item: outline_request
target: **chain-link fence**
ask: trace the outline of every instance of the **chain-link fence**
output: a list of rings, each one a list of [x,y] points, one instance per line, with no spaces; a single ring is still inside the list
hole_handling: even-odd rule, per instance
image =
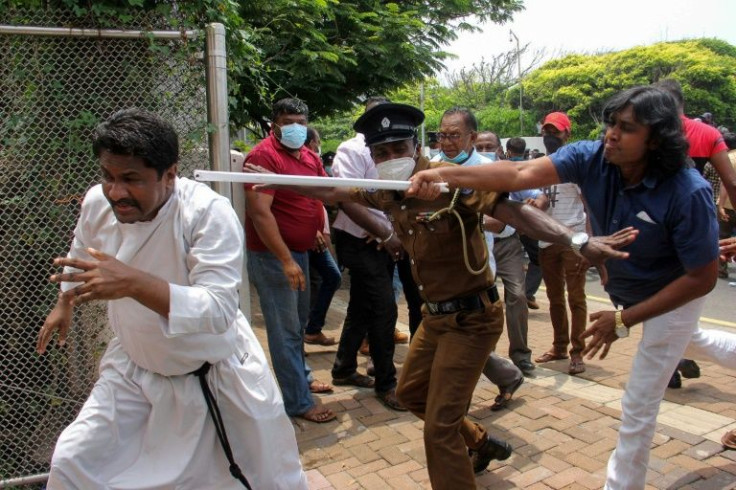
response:
[[[96,124],[121,108],[135,106],[152,110],[174,124],[181,139],[182,155],[180,173],[189,175],[194,168],[208,168],[204,36],[164,40],[150,34],[137,39],[118,39],[0,33],[0,305],[0,487],[27,477],[47,472],[51,452],[60,431],[74,419],[97,376],[97,362],[106,345],[105,311],[98,304],[78,309],[66,348],[53,347],[42,358],[34,352],[38,330],[56,300],[57,288],[48,282],[54,257],[67,253],[83,193],[98,180],[98,168],[91,152],[91,135]],[[0,12],[0,26],[78,27],[80,19],[66,14],[45,12],[42,19],[20,11]],[[132,19],[120,29],[170,29],[165,20],[148,17]]]

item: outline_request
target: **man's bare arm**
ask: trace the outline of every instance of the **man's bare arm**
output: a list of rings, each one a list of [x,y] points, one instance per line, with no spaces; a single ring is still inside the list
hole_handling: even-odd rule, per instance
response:
[[[570,245],[572,236],[574,232],[535,207],[525,204],[505,199],[495,205],[490,215],[516,228],[520,233],[539,240],[565,245]],[[580,254],[594,264],[599,264],[610,258],[615,259],[624,259],[628,257],[628,253],[616,250],[629,244],[635,239],[638,232],[632,228],[626,228],[612,235],[604,237],[590,237],[588,244],[583,247]]]

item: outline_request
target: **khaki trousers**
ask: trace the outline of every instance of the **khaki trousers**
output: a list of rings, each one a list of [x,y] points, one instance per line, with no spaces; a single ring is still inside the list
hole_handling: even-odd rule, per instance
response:
[[[553,244],[540,250],[539,258],[547,294],[550,304],[550,317],[554,332],[554,336],[552,352],[559,355],[566,355],[567,348],[570,343],[570,356],[579,357],[585,346],[585,341],[579,338],[586,328],[587,316],[587,308],[585,291],[586,271],[579,268],[579,263],[583,259],[568,246]],[[567,301],[572,315],[568,323],[567,306],[565,300],[565,287],[567,287]]]
[[[502,333],[504,320],[502,304],[499,300],[494,304],[483,294],[485,309],[475,311],[433,316],[423,307],[423,319],[412,341],[397,387],[397,396],[405,407],[425,422],[424,437],[428,471],[432,488],[436,490],[476,489],[475,478],[467,448],[477,449],[484,442],[486,435],[485,428],[470,421],[466,416],[468,406],[484,365]]]

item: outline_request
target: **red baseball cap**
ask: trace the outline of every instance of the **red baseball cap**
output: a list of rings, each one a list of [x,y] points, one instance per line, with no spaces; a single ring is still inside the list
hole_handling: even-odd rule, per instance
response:
[[[561,131],[571,131],[571,123],[567,115],[561,112],[554,112],[547,115],[544,120],[542,126],[550,124],[556,128]]]

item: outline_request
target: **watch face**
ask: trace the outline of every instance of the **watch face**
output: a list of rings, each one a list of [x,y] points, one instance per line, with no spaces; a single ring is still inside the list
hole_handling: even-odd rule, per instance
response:
[[[580,249],[583,245],[587,243],[589,239],[589,237],[586,233],[580,232],[576,233],[572,236],[572,244],[574,248]]]
[[[616,334],[618,338],[623,338],[628,337],[629,333],[629,331],[627,327],[623,326],[619,327],[615,327],[615,333]]]

